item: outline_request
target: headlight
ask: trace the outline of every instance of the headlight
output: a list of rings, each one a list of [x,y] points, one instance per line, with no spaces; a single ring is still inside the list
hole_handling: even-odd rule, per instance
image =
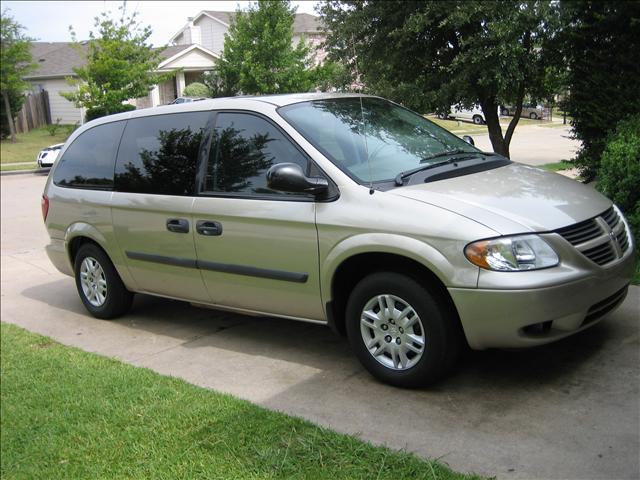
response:
[[[521,236],[505,237],[479,241],[471,243],[465,247],[465,255],[473,264],[485,269],[499,271],[520,271],[540,269],[555,266],[560,262],[558,256],[546,242],[536,235],[519,235]]]

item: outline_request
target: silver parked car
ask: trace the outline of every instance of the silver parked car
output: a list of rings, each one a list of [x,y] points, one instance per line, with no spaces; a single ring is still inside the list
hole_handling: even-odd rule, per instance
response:
[[[525,103],[522,108],[521,115],[522,118],[529,118],[533,120],[541,120],[545,118],[545,109],[542,105],[531,103]],[[513,116],[516,110],[515,106],[505,105],[500,108],[500,114],[504,116]]]
[[[623,302],[635,265],[634,244],[626,220],[612,202],[591,188],[570,179],[479,150],[417,114],[382,98],[344,94],[300,94],[219,99],[118,114],[90,122],[73,133],[48,179],[42,200],[44,218],[51,240],[45,249],[57,269],[75,277],[78,293],[88,312],[99,318],[113,318],[128,312],[134,293],[151,294],[254,315],[269,315],[327,325],[346,335],[360,361],[376,377],[391,384],[410,387],[429,384],[450,370],[464,341],[474,349],[535,346],[558,340],[595,324]]]

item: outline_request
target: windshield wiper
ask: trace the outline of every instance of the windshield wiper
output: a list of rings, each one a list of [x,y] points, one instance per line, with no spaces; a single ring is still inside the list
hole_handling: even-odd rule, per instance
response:
[[[460,149],[455,149],[453,150],[445,150],[425,157],[421,159],[420,164],[424,163],[429,160],[440,157],[444,156],[455,155],[463,153],[476,153]]]
[[[422,159],[420,163],[423,163],[428,160],[444,156],[458,155],[463,153],[470,154],[469,156],[458,158],[453,158],[441,162],[431,163],[426,165],[422,165],[413,169],[401,172],[395,177],[395,182],[396,186],[402,186],[404,183],[404,179],[418,172],[427,170],[441,166],[475,158],[482,154],[482,152],[470,152],[465,150],[458,149],[454,150],[448,150],[428,156]]]

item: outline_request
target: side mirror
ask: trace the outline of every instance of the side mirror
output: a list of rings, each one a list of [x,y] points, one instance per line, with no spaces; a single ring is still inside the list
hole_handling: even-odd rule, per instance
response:
[[[464,141],[473,146],[475,146],[475,145],[474,141],[472,137],[468,135],[464,135],[463,138]]]
[[[280,163],[273,166],[268,170],[266,175],[268,188],[275,190],[294,193],[307,193],[317,195],[324,193],[328,190],[328,181],[320,177],[307,177],[300,166],[294,163]]]

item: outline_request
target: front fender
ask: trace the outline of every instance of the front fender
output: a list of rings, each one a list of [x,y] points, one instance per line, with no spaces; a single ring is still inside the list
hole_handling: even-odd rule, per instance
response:
[[[335,272],[342,263],[349,258],[359,254],[368,253],[387,253],[402,256],[413,260],[423,265],[437,276],[444,285],[448,287],[454,285],[459,286],[466,285],[476,287],[478,270],[470,264],[468,268],[460,268],[453,265],[440,251],[423,241],[412,237],[387,233],[363,233],[346,238],[335,245],[321,262],[321,280],[322,290],[325,302],[331,300],[332,292],[331,286]]]

